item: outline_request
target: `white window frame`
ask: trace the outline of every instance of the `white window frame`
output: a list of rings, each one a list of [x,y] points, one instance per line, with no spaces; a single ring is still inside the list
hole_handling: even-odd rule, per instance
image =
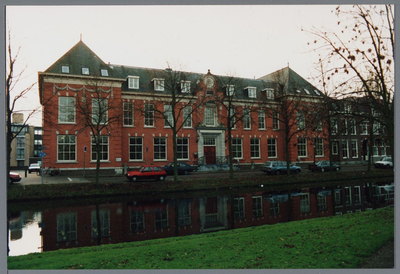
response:
[[[307,147],[307,139],[305,138],[300,137],[297,139],[298,145],[297,143],[298,151],[298,157],[301,158],[306,158],[308,154]]]
[[[139,89],[139,83],[140,77],[138,76],[128,76],[128,89]]]
[[[168,128],[173,126],[174,125],[174,121],[172,113],[172,106],[168,104],[165,104],[164,107],[164,127],[168,127]]]
[[[207,106],[205,107],[204,120],[204,124],[207,126],[216,126],[216,118],[217,110],[216,106]]]
[[[167,150],[167,138],[165,137],[154,137],[153,140],[153,155],[154,161],[163,161],[167,160],[168,151]],[[164,140],[164,143],[162,143],[156,144],[156,139],[163,140]],[[157,152],[155,147],[164,148],[164,151],[158,150]],[[163,159],[163,153],[165,157]]]
[[[190,141],[188,137],[177,137],[177,147],[176,145],[177,151],[177,159],[180,160],[189,160],[190,151],[190,147],[189,143]],[[185,141],[181,143],[178,142],[181,141]],[[186,157],[181,157],[184,156],[185,156],[186,153]]]
[[[361,135],[369,135],[369,123],[367,121],[363,121],[361,124]]]
[[[265,91],[266,97],[266,99],[274,99],[274,89],[272,88],[267,88],[262,91]]]
[[[243,109],[243,123],[244,129],[248,129],[247,130],[251,129],[251,113],[249,109]]]
[[[188,81],[181,80],[181,92],[184,93],[190,93],[190,83],[192,82]]]
[[[305,128],[305,116],[304,112],[300,111],[297,111],[297,129],[300,130],[304,130]]]
[[[316,138],[315,141],[315,151],[316,157],[323,157],[324,155],[324,145],[323,138]]]
[[[250,138],[250,151],[251,159],[257,159],[261,158],[260,149],[260,138]]]
[[[240,220],[245,219],[245,201],[244,197],[236,197],[238,198],[234,198],[234,216],[235,220]]]
[[[230,120],[231,125],[230,123],[230,125],[231,129],[235,129],[236,127],[236,109],[233,105],[229,110]]]
[[[134,118],[133,103],[131,102],[123,102],[123,126],[133,127],[134,125]],[[129,123],[125,123],[128,122],[129,120]]]
[[[351,140],[351,157],[353,158],[357,158],[359,157],[358,152],[358,141],[356,140]]]
[[[57,135],[57,162],[76,162],[77,158],[77,136],[75,135]],[[64,136],[64,141],[68,136],[68,142],[60,142],[63,138]],[[68,158],[67,160],[65,156],[67,153],[69,160]],[[61,154],[62,155],[63,155],[62,159],[60,159]],[[60,146],[62,146],[61,150],[60,151]]]
[[[263,202],[262,196],[253,196],[252,199],[252,206],[253,218],[258,218],[263,217],[263,205],[262,200]]]
[[[107,69],[101,69],[100,72],[101,72],[101,76],[106,77],[108,77],[109,76],[108,71]]]
[[[101,146],[100,151],[100,162],[108,162],[110,154],[109,153],[109,136],[105,135],[100,135],[102,136],[92,136],[91,139],[91,161],[93,162],[97,161],[97,156],[95,149],[96,144],[93,142],[94,138],[99,137],[101,138],[100,145]],[[106,155],[106,158],[104,158],[104,155]],[[104,141],[105,139],[106,141],[106,142]],[[103,148],[106,147],[106,149]],[[96,154],[96,157],[93,156],[95,156]]]
[[[279,113],[277,111],[273,111],[273,116],[272,118],[273,122],[272,120],[273,126],[273,130],[279,130],[280,128]]]
[[[265,112],[263,110],[259,110],[258,113],[258,128],[261,130],[265,130],[266,126],[265,121]]]
[[[309,193],[302,193],[300,196],[300,209],[301,213],[309,213],[310,211],[310,197]]]
[[[332,155],[338,155],[339,151],[339,142],[337,141],[333,141],[332,144]]]
[[[190,106],[186,106],[183,111],[183,115],[184,123],[183,127],[186,128],[192,128],[192,107]]]
[[[67,66],[63,65],[61,70],[63,74],[64,73],[69,74],[70,73],[69,66]]]
[[[143,161],[143,137],[138,137],[134,136],[136,137],[129,137],[129,151],[128,149],[129,157],[129,161]],[[139,158],[131,157],[131,154],[137,155],[141,155],[141,158]],[[135,140],[133,143],[134,144],[132,144],[131,140]],[[137,140],[141,140],[140,143],[136,141]]]
[[[90,75],[90,73],[89,68],[83,67],[82,68],[82,75]]]
[[[156,91],[164,91],[165,89],[165,80],[162,78],[154,78],[152,79],[153,83],[155,92]]]
[[[144,115],[144,127],[154,127],[155,122],[154,119],[154,104],[145,104],[144,109],[145,114]],[[151,110],[150,108],[151,105]]]
[[[233,159],[242,159],[243,157],[243,139],[241,138],[232,138],[232,153]]]
[[[248,98],[254,98],[258,97],[256,95],[256,91],[257,91],[256,87],[248,87],[246,88],[248,91]]]
[[[233,85],[227,85],[226,88],[226,95],[231,96],[233,96],[235,92],[235,86]]]
[[[268,138],[267,141],[268,154],[268,158],[277,158],[277,139],[275,138]]]
[[[106,124],[108,121],[108,99],[106,98],[92,98],[92,122],[95,124]],[[104,112],[102,115],[101,120],[98,119],[100,118],[99,116],[100,112]],[[102,110],[102,108],[105,108],[105,111]]]
[[[338,133],[338,122],[337,118],[332,118],[331,121],[331,134],[333,135],[337,135]]]
[[[347,140],[343,140],[341,141],[342,149],[342,158],[344,159],[348,159],[349,157],[349,153],[348,142]]]
[[[72,124],[76,123],[76,101],[75,97],[61,96],[59,97],[58,118],[58,123],[67,124]],[[69,119],[72,115],[74,119]],[[64,101],[65,99],[65,104],[61,101]]]

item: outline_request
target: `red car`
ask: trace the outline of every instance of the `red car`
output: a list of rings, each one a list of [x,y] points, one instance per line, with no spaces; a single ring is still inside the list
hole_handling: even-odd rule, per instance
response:
[[[18,173],[12,172],[10,172],[9,175],[9,183],[11,183],[12,185],[12,183],[21,181],[22,178],[21,177]]]
[[[144,166],[140,167],[140,169],[136,171],[128,171],[126,175],[129,181],[134,182],[135,182],[139,180],[154,179],[157,181],[164,181],[167,176],[167,173],[159,166],[153,166],[147,165],[149,166]]]

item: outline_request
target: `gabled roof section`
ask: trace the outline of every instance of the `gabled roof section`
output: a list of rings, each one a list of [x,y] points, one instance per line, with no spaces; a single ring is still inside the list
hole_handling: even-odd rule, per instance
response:
[[[261,77],[258,79],[266,81],[275,82],[279,87],[280,85],[284,86],[284,92],[287,94],[297,94],[313,96],[324,96],[324,94],[318,89],[298,74],[289,67],[284,68],[279,70]]]
[[[112,72],[108,65],[99,58],[86,44],[80,41],[74,46],[66,53],[45,71],[45,73],[70,74],[68,75],[82,75],[82,68],[89,68],[89,75],[94,76],[101,76],[101,69],[106,69],[108,72],[108,77],[113,77]],[[62,72],[62,66],[69,66],[69,72],[67,73]]]

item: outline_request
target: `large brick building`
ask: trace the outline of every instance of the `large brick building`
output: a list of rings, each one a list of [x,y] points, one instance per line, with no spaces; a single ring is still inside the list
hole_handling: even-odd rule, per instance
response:
[[[40,101],[43,107],[43,145],[47,148],[43,166],[57,167],[65,170],[86,169],[95,168],[95,161],[98,154],[104,168],[114,169],[126,166],[133,167],[152,163],[162,165],[173,160],[173,135],[172,124],[179,128],[176,134],[176,151],[178,160],[194,164],[218,164],[227,162],[229,140],[232,142],[232,157],[241,164],[260,163],[270,160],[285,160],[288,153],[291,161],[311,162],[317,159],[329,159],[325,128],[316,126],[312,131],[304,127],[305,120],[304,111],[323,99],[324,94],[288,67],[257,79],[248,79],[214,75],[209,70],[206,74],[177,71],[170,69],[152,69],[108,64],[103,61],[81,41],[80,41],[44,72],[39,72]],[[81,110],[87,106],[90,121],[103,119],[102,128],[94,130],[87,125]],[[96,153],[94,143],[96,137],[100,142],[100,152]],[[290,128],[283,118],[288,116],[288,112],[294,112],[289,116]],[[303,110],[297,109],[294,103],[300,100]],[[107,111],[101,115],[100,110],[101,106],[107,106]],[[285,142],[288,133],[290,138]]]

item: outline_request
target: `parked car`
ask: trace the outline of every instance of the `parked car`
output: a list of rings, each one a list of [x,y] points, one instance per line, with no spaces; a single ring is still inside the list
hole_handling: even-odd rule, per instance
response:
[[[377,168],[392,168],[393,166],[392,158],[390,157],[385,157],[383,158],[379,161],[375,162],[374,165]]]
[[[9,175],[9,183],[11,183],[12,185],[12,183],[21,181],[22,178],[21,177],[18,173],[12,172],[10,172]]]
[[[287,174],[287,165],[286,161],[268,161],[264,163],[262,167],[262,171],[268,174],[277,174],[275,175],[283,174]],[[302,171],[301,167],[291,164],[290,165],[290,173],[294,173],[297,174],[301,172]]]
[[[167,176],[167,173],[159,166],[155,166],[148,165],[144,166],[141,166],[139,170],[135,171],[128,171],[126,175],[129,181],[134,182],[141,180],[154,179],[158,181],[164,181]]]
[[[41,168],[39,163],[33,163],[29,166],[28,171],[29,173],[36,172],[40,172],[40,168]]]
[[[331,165],[329,161],[319,161],[314,164],[314,163],[308,165],[308,169],[313,172],[317,171],[321,172],[330,171],[339,171],[341,168],[341,166],[334,163]]]
[[[184,162],[177,162],[178,174],[183,175],[181,174],[187,175],[191,172],[195,171],[194,170],[193,166],[190,165]],[[163,167],[163,168],[169,176],[174,174],[174,164],[175,163],[171,162],[164,166]]]

